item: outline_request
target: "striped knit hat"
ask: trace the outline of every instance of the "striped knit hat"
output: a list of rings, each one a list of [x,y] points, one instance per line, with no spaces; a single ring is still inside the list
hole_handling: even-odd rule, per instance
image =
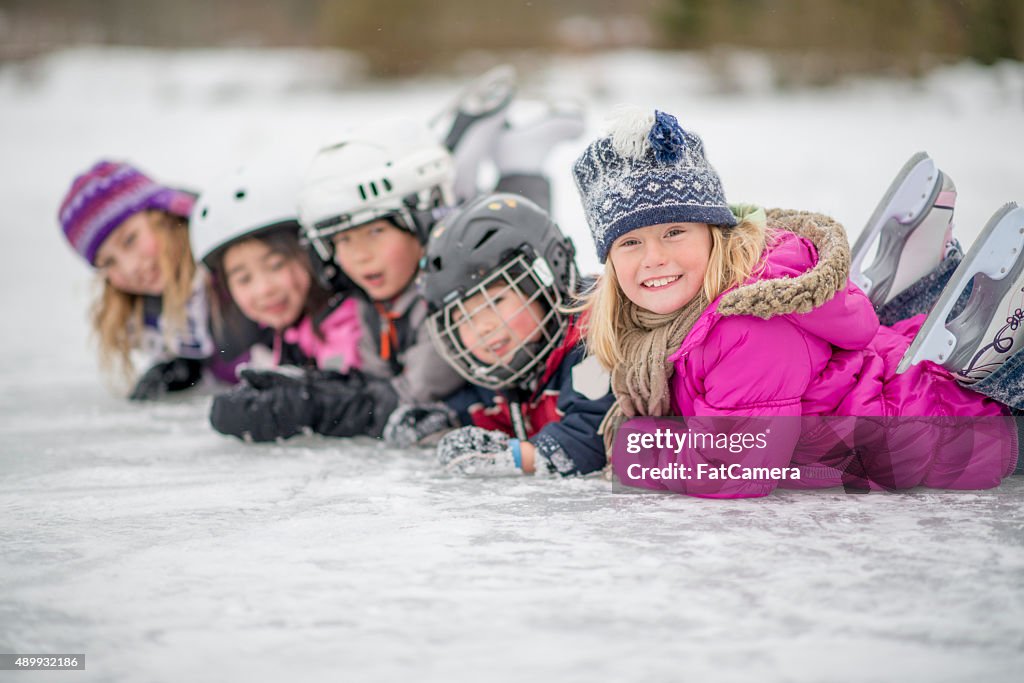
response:
[[[159,185],[135,168],[125,163],[101,161],[76,178],[60,206],[59,219],[65,236],[76,251],[93,266],[97,252],[108,236],[130,216],[140,211],[155,209],[186,218],[190,215],[195,200],[194,196],[186,192]]]
[[[697,222],[730,227],[738,223],[728,207],[720,179],[706,158],[702,141],[695,133],[682,129],[675,117],[661,111],[648,112],[633,109],[621,111],[609,134],[591,143],[574,164],[573,171],[585,213],[601,263],[605,262],[610,246],[621,235],[646,226],[674,222]]]

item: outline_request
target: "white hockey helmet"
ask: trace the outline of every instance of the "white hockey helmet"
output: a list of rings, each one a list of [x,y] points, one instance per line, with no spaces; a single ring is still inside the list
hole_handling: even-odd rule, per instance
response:
[[[453,205],[454,164],[450,154],[425,125],[408,120],[380,121],[358,129],[339,142],[322,148],[315,156],[308,170],[299,198],[299,216],[303,231],[320,258],[327,262],[333,259],[332,235],[385,217],[425,241],[433,221],[433,210]]]
[[[208,185],[196,202],[190,221],[190,232],[195,253],[206,266],[213,268],[226,247],[243,238],[252,237],[279,229],[291,229],[299,237],[297,202],[304,172],[312,155],[308,152],[289,151],[255,159],[219,177]]]

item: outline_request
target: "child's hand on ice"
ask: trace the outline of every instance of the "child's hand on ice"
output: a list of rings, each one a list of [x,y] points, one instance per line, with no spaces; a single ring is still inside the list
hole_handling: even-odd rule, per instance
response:
[[[479,427],[471,426],[459,429],[444,436],[438,444],[437,451],[439,462],[448,472],[468,476],[509,476],[522,474],[512,449],[519,444],[502,432],[485,430]]]
[[[459,426],[459,422],[455,413],[443,403],[432,403],[420,405],[402,405],[392,413],[383,431],[383,438],[391,447],[406,448],[416,445],[423,446],[435,441],[447,432]]]
[[[202,364],[199,360],[183,358],[176,358],[169,361],[158,363],[149,368],[138,380],[128,398],[133,401],[145,401],[158,399],[169,392],[180,391],[194,386],[200,381],[202,374]]]

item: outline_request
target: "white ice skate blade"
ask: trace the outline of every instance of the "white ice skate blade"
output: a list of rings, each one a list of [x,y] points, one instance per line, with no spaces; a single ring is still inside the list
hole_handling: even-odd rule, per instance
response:
[[[873,283],[864,274],[864,262],[884,226],[890,218],[894,218],[899,222],[905,224],[915,220],[927,206],[941,177],[932,159],[924,152],[918,152],[908,160],[890,186],[857,239],[852,252],[851,267],[851,280],[869,294]]]
[[[946,327],[946,320],[966,286],[977,274],[982,273],[994,280],[1002,280],[1024,251],[1024,210],[1012,201],[1000,208],[991,218],[945,287],[938,301],[899,364],[896,373],[903,373],[913,365],[928,360],[940,365],[956,351],[957,339]]]

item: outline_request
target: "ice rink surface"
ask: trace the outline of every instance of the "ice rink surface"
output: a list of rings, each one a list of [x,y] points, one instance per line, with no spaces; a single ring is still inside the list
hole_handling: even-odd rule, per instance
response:
[[[782,492],[756,501],[706,501],[668,495],[614,494],[603,479],[467,481],[441,475],[427,452],[392,452],[369,440],[301,439],[278,445],[248,446],[212,433],[206,423],[208,392],[152,405],[129,404],[107,393],[95,368],[86,322],[92,279],[58,234],[56,207],[72,176],[102,156],[130,159],[160,180],[196,187],[244,158],[286,143],[314,147],[352,124],[394,113],[428,118],[459,89],[455,79],[365,84],[348,77],[344,60],[306,53],[162,53],[78,50],[0,71],[0,254],[0,309],[4,315],[0,391],[0,652],[87,653],[86,672],[0,672],[0,681],[147,681],[506,680],[1017,681],[1024,666],[1024,477],[991,491],[847,495],[841,492]],[[1018,66],[947,68],[915,83],[864,79],[826,90],[773,92],[763,63],[738,62],[729,93],[693,57],[624,53],[549,63],[525,78],[524,95],[578,96],[590,105],[592,133],[618,101],[666,109],[702,135],[730,199],[829,212],[856,234],[897,170],[914,151],[927,150],[958,186],[957,232],[966,246],[1001,202],[1024,199],[1024,71]],[[587,270],[596,264],[568,172],[583,140],[552,154],[556,218],[576,240]]]

